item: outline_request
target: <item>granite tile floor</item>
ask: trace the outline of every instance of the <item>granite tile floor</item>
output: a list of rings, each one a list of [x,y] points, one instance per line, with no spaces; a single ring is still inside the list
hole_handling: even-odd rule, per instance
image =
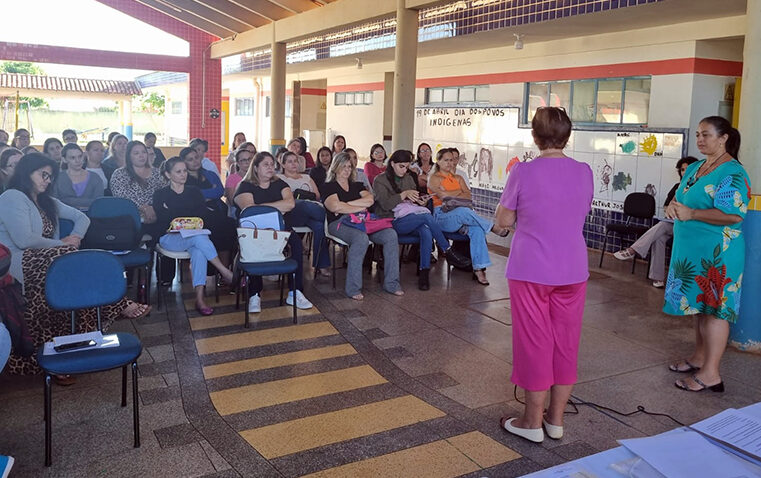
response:
[[[198,317],[188,284],[175,283],[167,295],[168,307],[140,320],[116,322],[111,330],[136,333],[145,344],[139,363],[141,448],[132,448],[131,404],[120,408],[120,373],[115,371],[79,377],[75,385],[53,390],[53,467],[43,467],[42,378],[0,375],[0,452],[17,458],[11,476],[104,476],[335,477],[340,476],[513,477],[617,446],[616,440],[659,433],[677,426],[667,417],[639,414],[624,416],[581,404],[567,416],[565,438],[536,445],[506,434],[498,425],[500,415],[520,412],[522,392],[509,382],[512,361],[510,299],[503,273],[506,258],[494,252],[488,274],[491,286],[481,287],[464,272],[454,271],[448,282],[444,260],[433,266],[430,292],[417,291],[414,264],[402,264],[402,282],[407,295],[396,297],[382,292],[377,269],[365,277],[366,300],[357,303],[331,287],[330,279],[308,280],[305,291],[316,307],[299,313],[298,325],[292,324],[289,307],[279,307],[276,283],[265,281],[262,311],[249,329],[243,329],[243,310],[236,310],[234,296],[223,293],[212,317]],[[649,411],[669,414],[681,422],[692,423],[728,407],[741,407],[761,399],[761,357],[729,349],[722,364],[727,392],[690,394],[672,387],[677,375],[666,370],[666,364],[691,352],[692,322],[666,317],[660,310],[663,292],[648,285],[642,264],[632,276],[629,264],[607,259],[603,269],[597,269],[593,252],[580,354],[579,381],[572,396],[577,403],[592,402],[627,413],[642,405]],[[340,285],[346,272],[338,270]]]

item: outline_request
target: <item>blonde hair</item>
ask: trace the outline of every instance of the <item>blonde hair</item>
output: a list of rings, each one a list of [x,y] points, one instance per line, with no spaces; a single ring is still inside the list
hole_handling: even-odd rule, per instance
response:
[[[349,180],[351,182],[356,182],[356,169],[352,163],[350,155],[345,150],[340,153],[336,154],[333,158],[329,169],[326,178],[326,182],[331,182],[336,179],[337,171],[342,168],[344,164],[348,163],[351,167],[351,174]]]

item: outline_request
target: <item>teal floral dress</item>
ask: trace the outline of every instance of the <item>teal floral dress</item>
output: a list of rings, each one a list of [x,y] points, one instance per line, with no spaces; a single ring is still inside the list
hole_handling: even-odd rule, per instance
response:
[[[664,312],[671,315],[710,314],[734,324],[738,316],[745,257],[745,244],[742,232],[742,222],[726,226],[714,225],[695,220],[687,221],[676,220],[674,226],[674,239],[665,293]],[[705,159],[690,165],[686,171],[674,198],[691,209],[718,209],[725,213],[745,217],[750,199],[750,183],[747,173],[737,160],[728,161],[703,177],[694,178]]]

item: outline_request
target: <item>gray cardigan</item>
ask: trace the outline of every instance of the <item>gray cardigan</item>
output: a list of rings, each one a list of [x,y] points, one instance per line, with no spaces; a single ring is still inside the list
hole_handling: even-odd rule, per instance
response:
[[[47,248],[65,244],[59,240],[59,224],[55,225],[54,239],[47,239],[42,236],[42,219],[36,206],[23,192],[11,188],[0,195],[0,242],[10,249],[12,256],[10,272],[13,277],[23,284],[22,260],[23,250],[31,248]],[[90,224],[89,218],[83,213],[76,209],[66,205],[56,199],[52,199],[57,206],[59,219],[67,219],[74,222],[73,234],[83,238]]]
[[[385,173],[381,173],[374,179],[375,213],[378,217],[385,218],[394,218],[393,208],[402,202],[401,194],[395,192],[388,177]],[[417,186],[413,178],[409,173],[402,177],[400,187],[401,191],[410,190],[417,190]]]
[[[51,195],[69,206],[82,210],[88,209],[94,200],[103,196],[105,187],[100,177],[96,174],[88,171],[88,179],[82,196],[77,196],[74,190],[72,181],[66,172],[62,171],[59,175],[52,189]]]

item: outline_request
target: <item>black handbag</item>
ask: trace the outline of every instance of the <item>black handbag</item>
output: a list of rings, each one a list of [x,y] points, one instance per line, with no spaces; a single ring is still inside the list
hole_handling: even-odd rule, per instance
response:
[[[302,189],[297,189],[293,191],[294,199],[299,200],[305,200],[316,201],[318,196],[313,192]]]
[[[118,251],[130,250],[139,246],[139,241],[138,232],[133,217],[125,215],[121,216],[95,218],[91,218],[91,222],[83,241],[83,248],[92,249],[100,249]]]

